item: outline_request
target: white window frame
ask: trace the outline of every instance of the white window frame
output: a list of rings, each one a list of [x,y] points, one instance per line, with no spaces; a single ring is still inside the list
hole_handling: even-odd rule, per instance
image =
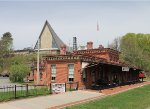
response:
[[[68,82],[75,82],[74,81],[74,64],[68,64]],[[70,66],[73,66],[73,68],[70,69]],[[71,78],[71,81],[70,80]]]
[[[51,64],[51,74],[51,81],[55,81],[56,80],[56,69],[56,65],[55,64]],[[53,68],[54,65],[54,70]],[[53,78],[55,78],[55,79],[52,79]]]

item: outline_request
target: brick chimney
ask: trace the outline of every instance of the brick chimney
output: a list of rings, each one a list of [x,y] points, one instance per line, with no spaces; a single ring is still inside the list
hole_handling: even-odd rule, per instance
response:
[[[87,42],[87,49],[93,49],[93,42],[89,41],[91,42]]]
[[[66,55],[66,45],[61,45],[60,48],[60,54],[62,55]]]

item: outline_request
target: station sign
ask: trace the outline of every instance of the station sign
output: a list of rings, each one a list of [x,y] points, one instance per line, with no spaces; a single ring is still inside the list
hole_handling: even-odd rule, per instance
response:
[[[66,89],[65,90],[66,86],[65,83],[53,83],[51,84],[52,92],[53,93],[64,93]]]
[[[129,67],[122,67],[122,71],[129,71]]]

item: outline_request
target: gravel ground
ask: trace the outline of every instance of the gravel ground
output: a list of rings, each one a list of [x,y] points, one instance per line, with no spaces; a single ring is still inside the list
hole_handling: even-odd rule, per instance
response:
[[[15,83],[11,83],[9,79],[9,77],[0,77],[0,88],[4,88],[5,86],[5,88],[11,86],[17,85],[18,86],[23,86],[23,84]],[[17,87],[16,91],[17,90],[26,90],[26,87],[20,88],[22,87]],[[36,87],[32,86],[28,86],[28,89],[34,89]],[[0,89],[0,92],[3,92],[4,90],[5,89]],[[24,86],[25,86],[25,85],[24,84]]]
[[[17,85],[19,85],[15,83],[11,83],[9,79],[9,77],[0,77],[0,85],[1,87],[4,86]]]

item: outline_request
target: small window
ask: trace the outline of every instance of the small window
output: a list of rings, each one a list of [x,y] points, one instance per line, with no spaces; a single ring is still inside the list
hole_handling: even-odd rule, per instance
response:
[[[82,73],[83,81],[86,82],[86,75],[85,68]]]
[[[52,77],[51,80],[54,81],[55,81],[56,77]]]
[[[56,65],[51,65],[51,80],[54,81],[56,80]]]
[[[69,82],[73,82],[74,80],[74,78],[69,78]]]
[[[68,80],[69,82],[73,82],[74,80],[74,64],[69,64],[68,67]]]

